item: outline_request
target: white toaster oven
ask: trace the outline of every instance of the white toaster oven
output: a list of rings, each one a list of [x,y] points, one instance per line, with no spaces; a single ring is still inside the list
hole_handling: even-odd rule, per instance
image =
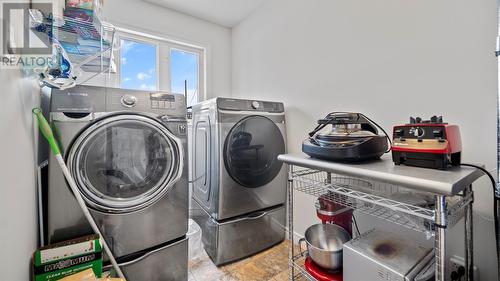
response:
[[[428,281],[434,279],[434,252],[432,248],[423,245],[413,240],[388,232],[374,229],[365,233],[343,245],[343,281]]]

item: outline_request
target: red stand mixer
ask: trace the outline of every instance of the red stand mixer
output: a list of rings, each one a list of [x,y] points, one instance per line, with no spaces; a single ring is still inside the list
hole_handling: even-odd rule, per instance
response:
[[[319,217],[323,224],[335,224],[344,228],[352,238],[352,221],[353,209],[344,206],[333,202],[329,198],[337,197],[343,195],[337,195],[330,191],[329,192],[319,197],[316,206],[318,219]],[[307,257],[305,261],[305,268],[310,275],[320,281],[343,281],[343,276],[342,271],[333,272],[323,268],[314,263],[310,257]]]

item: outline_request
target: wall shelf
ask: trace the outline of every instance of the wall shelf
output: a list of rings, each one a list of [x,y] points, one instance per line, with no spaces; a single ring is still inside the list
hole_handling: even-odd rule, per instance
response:
[[[65,52],[72,66],[72,74],[77,84],[81,84],[102,73],[110,73],[115,71],[115,67],[113,61],[113,53],[115,42],[115,27],[111,24],[102,21],[90,11],[86,15],[80,8],[75,12],[68,8],[64,13],[70,16],[57,17],[50,15],[43,18],[43,24],[39,24],[31,29],[42,40],[60,45]],[[53,53],[53,61],[57,61],[57,54]]]

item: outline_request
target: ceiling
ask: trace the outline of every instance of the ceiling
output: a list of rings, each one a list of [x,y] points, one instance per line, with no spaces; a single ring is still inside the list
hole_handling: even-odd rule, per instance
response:
[[[193,16],[221,25],[228,27],[233,27],[243,20],[262,4],[266,0],[143,0],[143,1],[155,4]]]

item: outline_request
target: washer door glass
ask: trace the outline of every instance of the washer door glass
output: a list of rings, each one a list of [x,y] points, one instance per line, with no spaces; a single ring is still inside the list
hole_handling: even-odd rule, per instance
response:
[[[76,140],[69,154],[68,161],[72,172],[85,200],[93,207],[106,212],[129,212],[144,208],[155,202],[162,197],[180,174],[180,142],[159,122],[154,119],[138,115],[116,115],[98,122],[86,129]]]
[[[277,160],[277,155],[285,153],[285,145],[283,136],[275,123],[268,118],[261,116],[249,116],[239,121],[230,131],[225,141],[224,150],[224,158],[225,166],[230,175],[236,182],[245,187],[254,188],[262,186],[272,181],[279,173],[283,164]]]

